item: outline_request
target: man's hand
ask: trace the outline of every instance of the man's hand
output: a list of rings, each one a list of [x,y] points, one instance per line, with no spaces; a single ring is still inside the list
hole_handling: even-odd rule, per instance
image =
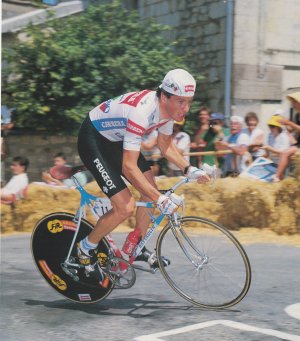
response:
[[[170,197],[163,195],[160,196],[157,201],[157,206],[161,213],[169,215],[175,212],[179,207],[182,202],[182,198],[179,196],[173,193]]]
[[[201,168],[190,166],[186,175],[189,179],[193,180],[197,180],[198,183],[206,183],[212,179],[210,178],[215,178],[216,176],[216,168],[217,167],[213,166],[212,167],[206,164],[203,164]]]

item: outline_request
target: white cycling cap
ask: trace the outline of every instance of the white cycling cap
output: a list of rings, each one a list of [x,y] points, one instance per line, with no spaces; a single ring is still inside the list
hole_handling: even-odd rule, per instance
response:
[[[170,71],[169,71],[164,78],[162,83],[159,88],[161,88],[167,92],[178,96],[185,96],[190,97],[194,96],[194,95],[196,88],[196,82],[192,75],[186,71],[182,69],[175,69]]]

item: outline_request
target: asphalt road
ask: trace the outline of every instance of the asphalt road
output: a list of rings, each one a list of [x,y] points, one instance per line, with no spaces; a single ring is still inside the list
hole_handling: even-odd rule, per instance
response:
[[[106,300],[92,304],[81,304],[66,300],[49,286],[37,271],[33,262],[30,250],[30,234],[20,235],[1,237],[1,286],[0,339],[7,341],[47,340],[52,341],[78,340],[117,341],[133,340],[144,341],[148,340],[181,341],[201,340],[210,341],[221,340],[266,341],[285,340],[300,341],[300,247],[271,244],[259,244],[245,245],[252,267],[252,284],[249,292],[242,302],[232,308],[221,311],[210,311],[193,307],[177,295],[168,286],[159,272],[154,275],[137,271],[137,283],[130,289],[115,289]],[[124,234],[116,234],[115,239],[124,240]]]

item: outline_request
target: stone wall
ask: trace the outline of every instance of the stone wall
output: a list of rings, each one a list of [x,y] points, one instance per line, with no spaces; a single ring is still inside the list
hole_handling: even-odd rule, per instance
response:
[[[226,5],[223,1],[215,0],[189,0],[185,1],[173,0],[146,0],[144,1],[137,1],[136,5],[142,19],[154,18],[161,24],[168,25],[173,28],[165,33],[168,39],[175,40],[179,40],[179,44],[176,48],[177,53],[181,55],[190,55],[189,62],[198,72],[206,77],[203,83],[198,85],[200,95],[202,100],[210,105],[215,110],[223,110],[224,77],[225,73],[224,67],[225,63],[225,35],[226,13]]]
[[[28,158],[30,162],[28,173],[30,181],[41,181],[41,171],[48,169],[53,165],[53,155],[59,152],[64,152],[67,158],[67,161],[71,164],[77,164],[81,163],[77,151],[77,137],[71,136],[53,136],[45,133],[41,134],[31,133],[33,134],[17,135],[11,133],[5,138],[8,145],[9,155],[5,160],[5,178],[7,182],[11,176],[9,166],[13,157],[18,156],[23,156]]]
[[[234,5],[233,53],[232,64],[232,114],[240,114],[248,111],[248,107],[255,105],[260,109],[257,113],[268,116],[272,115],[272,106],[265,113],[261,113],[261,104],[267,103],[281,105],[286,109],[288,114],[289,105],[285,99],[286,94],[299,86],[300,76],[300,54],[299,39],[296,33],[299,27],[300,5],[300,0],[232,0]],[[176,46],[176,52],[183,55],[190,55],[189,62],[198,72],[206,77],[205,82],[198,85],[203,102],[211,106],[213,110],[224,111],[225,46],[226,24],[226,1],[213,0],[122,0],[128,8],[138,10],[142,19],[154,18],[161,24],[169,25],[172,29],[165,34],[168,39],[173,40],[185,39]]]

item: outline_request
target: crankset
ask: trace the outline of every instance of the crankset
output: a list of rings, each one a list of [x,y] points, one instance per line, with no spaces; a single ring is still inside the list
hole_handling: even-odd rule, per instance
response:
[[[133,267],[129,262],[122,258],[116,257],[112,257],[107,260],[104,271],[109,277],[112,283],[117,287],[126,289],[132,287],[134,284],[136,280],[136,275],[135,271]]]

